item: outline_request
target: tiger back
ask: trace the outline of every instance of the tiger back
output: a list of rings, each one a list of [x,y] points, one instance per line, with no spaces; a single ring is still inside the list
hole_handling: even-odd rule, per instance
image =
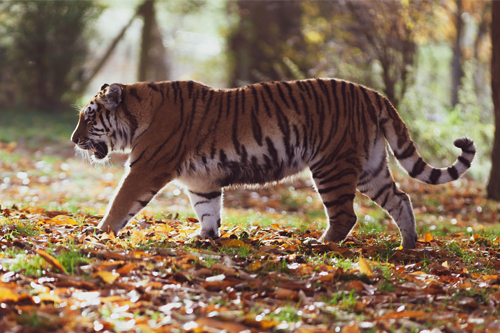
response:
[[[431,184],[439,184],[455,180],[469,168],[475,153],[473,141],[465,137],[455,141],[455,145],[462,149],[462,153],[451,167],[441,169],[432,167],[423,161],[409,135],[408,128],[390,102],[377,92],[360,85],[338,79],[311,79],[298,81],[259,83],[236,89],[216,90],[195,81],[172,81],[166,82],[104,85],[99,92],[80,113],[79,123],[71,138],[80,149],[94,151],[93,160],[104,160],[112,152],[128,153],[127,171],[118,187],[105,216],[98,227],[102,230],[118,232],[132,218],[168,183],[174,180],[183,185],[201,224],[200,236],[205,237],[218,237],[221,220],[222,194],[225,187],[244,185],[262,185],[276,182],[309,168],[316,188],[323,202],[329,225],[323,236],[324,240],[337,242],[346,238],[356,221],[353,205],[356,189],[371,198],[391,215],[401,231],[403,248],[414,248],[417,239],[413,210],[409,197],[396,186],[388,169],[386,143],[388,142],[395,156],[412,177]]]

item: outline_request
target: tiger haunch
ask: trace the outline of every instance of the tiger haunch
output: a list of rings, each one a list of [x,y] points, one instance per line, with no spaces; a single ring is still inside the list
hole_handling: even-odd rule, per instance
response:
[[[175,180],[184,186],[201,225],[201,237],[217,237],[219,233],[223,192],[224,187],[242,185],[260,185],[277,182],[309,168],[324,205],[329,225],[322,238],[329,241],[341,241],[346,237],[356,222],[353,205],[356,189],[370,197],[393,217],[400,230],[404,247],[413,248],[417,239],[413,210],[409,197],[396,186],[387,165],[386,140],[400,163],[412,177],[431,184],[439,184],[455,180],[469,168],[475,153],[473,141],[464,137],[455,141],[455,145],[463,150],[454,165],[443,169],[433,168],[423,161],[409,135],[407,127],[389,101],[377,92],[357,84],[335,79],[311,79],[298,81],[259,83],[236,89],[216,90],[194,81],[123,84],[104,85],[99,92],[80,113],[80,121],[71,139],[80,149],[94,151],[93,160],[102,161],[112,152],[129,153],[127,170],[99,227],[106,232],[110,228],[117,232],[146,205],[168,182]]]

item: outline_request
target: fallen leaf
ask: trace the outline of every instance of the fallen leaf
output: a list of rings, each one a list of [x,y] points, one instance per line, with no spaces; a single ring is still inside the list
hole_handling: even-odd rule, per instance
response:
[[[361,256],[359,258],[359,267],[360,271],[370,277],[373,276],[373,273],[371,268],[368,262]]]
[[[93,277],[98,277],[102,279],[104,283],[111,284],[119,277],[121,275],[115,272],[101,271],[100,271],[93,274]]]
[[[431,233],[427,232],[425,232],[423,239],[424,242],[428,243],[432,241],[433,239],[434,241],[434,239]]]
[[[78,222],[66,215],[58,215],[45,222],[48,223],[58,225],[78,225]]]
[[[280,288],[278,289],[272,293],[274,297],[281,300],[288,299],[292,300],[293,299],[297,299],[298,297],[298,292],[293,290],[282,288]]]
[[[42,250],[36,250],[35,252],[41,257],[48,263],[52,266],[60,271],[60,272],[65,274],[68,275],[67,271],[64,268],[60,262],[55,258],[49,254]]]
[[[0,287],[0,302],[8,302],[10,301],[17,302],[19,298],[18,294],[16,293],[12,290],[4,287]]]
[[[200,318],[195,321],[197,326],[190,330],[190,332],[202,332],[209,331],[211,332],[215,330],[228,332],[229,333],[250,332],[249,328],[241,324],[232,322],[224,322],[209,318]]]

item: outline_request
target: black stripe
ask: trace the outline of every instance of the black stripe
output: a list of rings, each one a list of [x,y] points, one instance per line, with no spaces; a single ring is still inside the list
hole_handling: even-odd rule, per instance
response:
[[[302,87],[302,82],[300,80],[296,80],[295,82],[301,91],[305,92],[305,90],[303,86]]]
[[[260,91],[262,100],[264,104],[265,110],[268,116],[271,117],[272,117],[272,114],[271,114],[269,106],[266,100],[262,91]]]
[[[425,168],[426,164],[421,157],[419,159],[415,164],[412,171],[408,174],[413,178],[415,178],[423,172]]]
[[[194,82],[192,81],[188,81],[188,98],[191,98],[193,91],[194,86]]]
[[[437,184],[438,181],[441,175],[441,169],[433,169],[429,178],[429,182],[432,184]]]
[[[144,207],[148,204],[149,200],[145,201],[137,200],[138,204],[139,202],[141,206]]]
[[[273,95],[268,84],[264,83],[259,83],[263,86],[267,93],[271,101],[273,101],[274,100]]]
[[[307,94],[310,100],[312,98],[308,85],[305,83],[309,83],[312,81],[308,80],[304,83],[304,87],[306,90]],[[313,90],[315,89],[313,88],[312,88]]]
[[[386,205],[389,197],[389,193],[387,193],[383,201],[380,205],[382,208]]]
[[[349,175],[357,175],[357,172],[353,169],[346,169],[326,179],[321,180],[319,184],[320,185],[322,185],[328,183],[332,181],[338,180]]]
[[[251,115],[251,120],[252,132],[256,141],[259,145],[260,146],[262,146],[262,131],[259,120],[258,119],[255,112],[252,112]]]
[[[140,102],[142,101],[141,97],[138,95],[137,90],[137,89],[133,87],[132,86],[129,90],[130,95],[135,98]]]
[[[248,85],[248,87],[250,87],[252,91],[252,95],[254,100],[254,105],[255,109],[254,109],[256,114],[259,114],[259,101],[258,97],[257,90],[256,90],[254,85]]]
[[[471,164],[469,160],[462,156],[460,156],[459,155],[458,160],[468,168],[470,168]]]
[[[201,200],[203,201],[199,201],[194,204],[193,207],[195,207],[199,204],[210,203],[210,201],[208,200]]]
[[[238,108],[238,104],[240,89],[236,90],[235,102],[234,115],[232,129],[233,127],[232,136],[232,140],[237,154],[240,155],[240,145],[237,137],[238,131]]]
[[[297,102],[293,95],[293,90],[291,85],[290,84],[286,82],[281,82],[287,87],[289,94],[289,96],[292,101],[292,103],[297,114],[299,115],[301,114],[299,109],[298,106]]]
[[[226,118],[229,118],[230,109],[231,99],[232,92],[231,90],[227,92],[227,96],[226,113]],[[238,93],[238,90],[235,91]]]
[[[355,217],[356,219],[356,215],[354,214],[352,214],[342,211],[334,215],[329,217],[329,221],[331,221],[339,217],[339,216],[346,215],[351,217]]]
[[[99,114],[99,119],[101,120],[101,124],[103,125],[106,132],[109,132],[110,130],[106,125],[103,118],[102,113]]]
[[[136,160],[131,163],[130,162],[130,167],[131,167],[139,161],[143,156],[146,150],[144,150],[139,156]]]
[[[452,178],[453,179],[455,180],[459,178],[459,176],[458,172],[454,166],[450,166],[447,170],[448,170],[448,172]]]
[[[212,216],[212,214],[205,213],[207,214],[203,214],[200,219],[201,219],[202,222],[204,218],[204,217],[208,216]]]
[[[345,194],[341,196],[336,200],[328,202],[324,202],[325,207],[329,208],[333,206],[336,206],[341,205],[349,201],[353,201],[355,197],[355,194]]]
[[[318,189],[318,193],[321,194],[329,193],[330,192],[343,187],[350,185],[350,183],[343,183],[338,185],[329,187],[322,189]]]
[[[277,166],[278,160],[278,153],[272,141],[269,137],[266,137],[266,141],[268,149],[268,151],[272,158],[274,163],[275,163],[275,166]]]
[[[188,191],[196,195],[207,199],[210,200],[221,196],[221,192],[217,191],[207,193],[203,193],[195,192],[190,190]]]
[[[410,145],[401,153],[400,154],[395,151],[394,152],[394,156],[399,160],[403,160],[412,156],[413,156],[414,152],[415,152],[416,148],[413,142],[410,142]]]
[[[153,82],[149,83],[148,82],[147,87],[157,92],[159,92],[159,90],[157,86],[153,83],[151,83]]]
[[[153,196],[157,194],[158,192],[159,191],[151,190],[150,192]]]
[[[328,110],[330,114],[332,113],[331,102],[331,101],[327,86],[325,85],[324,81],[318,78],[319,79],[316,79],[322,91],[327,98]]]
[[[370,198],[374,201],[376,201],[383,193],[385,191],[391,187],[393,183],[389,183],[385,185],[381,188],[380,189],[373,198]]]
[[[290,106],[285,97],[282,89],[281,88],[281,84],[284,82],[278,82],[277,81],[276,86],[278,90],[278,92],[282,100],[285,104],[287,108],[290,108]]]
[[[246,89],[241,89],[242,94],[241,99],[241,108],[242,116],[245,112],[245,107]]]

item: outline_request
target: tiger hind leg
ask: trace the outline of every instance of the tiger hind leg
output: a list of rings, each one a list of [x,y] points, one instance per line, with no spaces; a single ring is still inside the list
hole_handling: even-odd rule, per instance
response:
[[[359,175],[355,168],[350,168],[340,169],[340,167],[334,167],[327,170],[316,170],[312,171],[313,177],[317,190],[321,197],[325,210],[327,216],[328,224],[327,228],[322,237],[325,241],[339,242],[346,238],[357,220],[354,210],[354,201],[357,182]],[[336,165],[340,166],[341,162]]]
[[[191,203],[201,225],[201,229],[200,236],[204,238],[215,238],[219,237],[219,228],[221,224],[222,188],[208,190],[206,189],[200,190],[188,189],[187,193],[190,199]]]
[[[417,240],[416,225],[411,201],[408,195],[397,187],[388,168],[385,151],[381,155],[378,165],[371,170],[365,170],[361,176],[358,185],[358,190],[362,193],[369,197],[381,207],[388,212],[396,223],[400,231],[402,238],[402,247],[411,249],[414,248]]]

